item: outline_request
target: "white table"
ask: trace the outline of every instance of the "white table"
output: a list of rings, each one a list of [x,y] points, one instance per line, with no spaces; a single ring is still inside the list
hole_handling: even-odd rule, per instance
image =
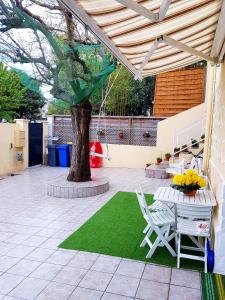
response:
[[[164,204],[169,203],[191,205],[202,207],[212,207],[217,205],[217,203],[214,195],[212,191],[205,189],[198,190],[195,196],[191,197],[187,196],[183,193],[170,187],[159,187],[154,195],[154,200],[156,200],[166,203]]]

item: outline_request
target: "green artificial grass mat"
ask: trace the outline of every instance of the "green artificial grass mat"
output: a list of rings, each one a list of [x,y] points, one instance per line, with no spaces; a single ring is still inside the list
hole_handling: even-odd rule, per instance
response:
[[[60,248],[84,251],[97,253],[148,262],[172,267],[176,267],[176,257],[174,258],[165,247],[158,247],[151,258],[146,258],[149,248],[147,245],[141,249],[140,244],[144,237],[143,230],[146,225],[140,210],[137,199],[136,194],[131,192],[118,192],[98,211],[84,224],[63,242],[59,246]],[[181,259],[181,268],[185,268],[199,270],[203,270],[203,263],[196,261]],[[146,197],[148,204],[153,203],[153,195],[146,195]],[[174,248],[174,240],[170,242]]]
[[[225,276],[217,274],[207,273],[201,273],[202,296],[202,299],[205,300],[224,300],[225,298]]]

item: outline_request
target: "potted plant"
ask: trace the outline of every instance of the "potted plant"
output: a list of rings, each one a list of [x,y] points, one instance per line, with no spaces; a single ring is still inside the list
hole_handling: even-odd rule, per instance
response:
[[[124,138],[124,134],[121,130],[118,134],[119,139],[123,139]]]
[[[101,129],[97,131],[97,135],[102,136],[104,136],[104,131]]]
[[[175,147],[174,150],[174,157],[179,157],[179,153],[180,149],[179,147]]]
[[[192,139],[191,138],[192,148],[198,148],[199,147],[199,143],[196,141],[198,140]]]
[[[188,148],[187,144],[185,144],[181,146],[182,153],[183,152],[188,152]]]
[[[202,134],[200,138],[201,138],[201,143],[204,143],[205,139],[205,134]]]
[[[162,158],[158,157],[157,157],[156,161],[156,165],[158,165],[162,162]]]
[[[198,173],[194,170],[188,170],[183,174],[178,174],[174,176],[172,185],[170,186],[173,188],[180,191],[189,196],[195,196],[196,193],[198,189],[200,189],[206,186],[206,182],[204,178],[198,175]]]
[[[171,154],[169,153],[165,153],[165,158],[164,159],[165,161],[169,161],[170,157],[171,159]]]
[[[151,136],[149,131],[146,131],[143,135],[144,138],[150,138]]]

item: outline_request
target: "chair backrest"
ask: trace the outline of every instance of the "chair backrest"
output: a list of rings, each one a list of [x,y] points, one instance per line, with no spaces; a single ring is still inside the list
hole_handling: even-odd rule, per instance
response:
[[[136,189],[136,193],[139,205],[144,218],[150,222],[152,225],[153,221],[151,215],[151,213],[146,202],[144,195],[143,195],[139,192]]]
[[[144,197],[143,196],[141,192],[138,192],[136,189],[136,193],[139,205],[142,213],[144,217],[147,215],[147,208],[148,210],[147,204]]]
[[[176,216],[182,218],[193,220],[211,220],[211,208],[209,207],[199,207],[190,205],[178,204],[176,206]]]

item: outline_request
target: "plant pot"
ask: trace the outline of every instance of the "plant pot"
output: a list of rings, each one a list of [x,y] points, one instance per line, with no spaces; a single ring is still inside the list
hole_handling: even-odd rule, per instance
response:
[[[124,137],[124,133],[123,132],[119,132],[118,137],[120,138],[118,139],[123,139]]]
[[[193,197],[196,195],[197,190],[191,190],[193,191],[183,192],[186,196]]]

